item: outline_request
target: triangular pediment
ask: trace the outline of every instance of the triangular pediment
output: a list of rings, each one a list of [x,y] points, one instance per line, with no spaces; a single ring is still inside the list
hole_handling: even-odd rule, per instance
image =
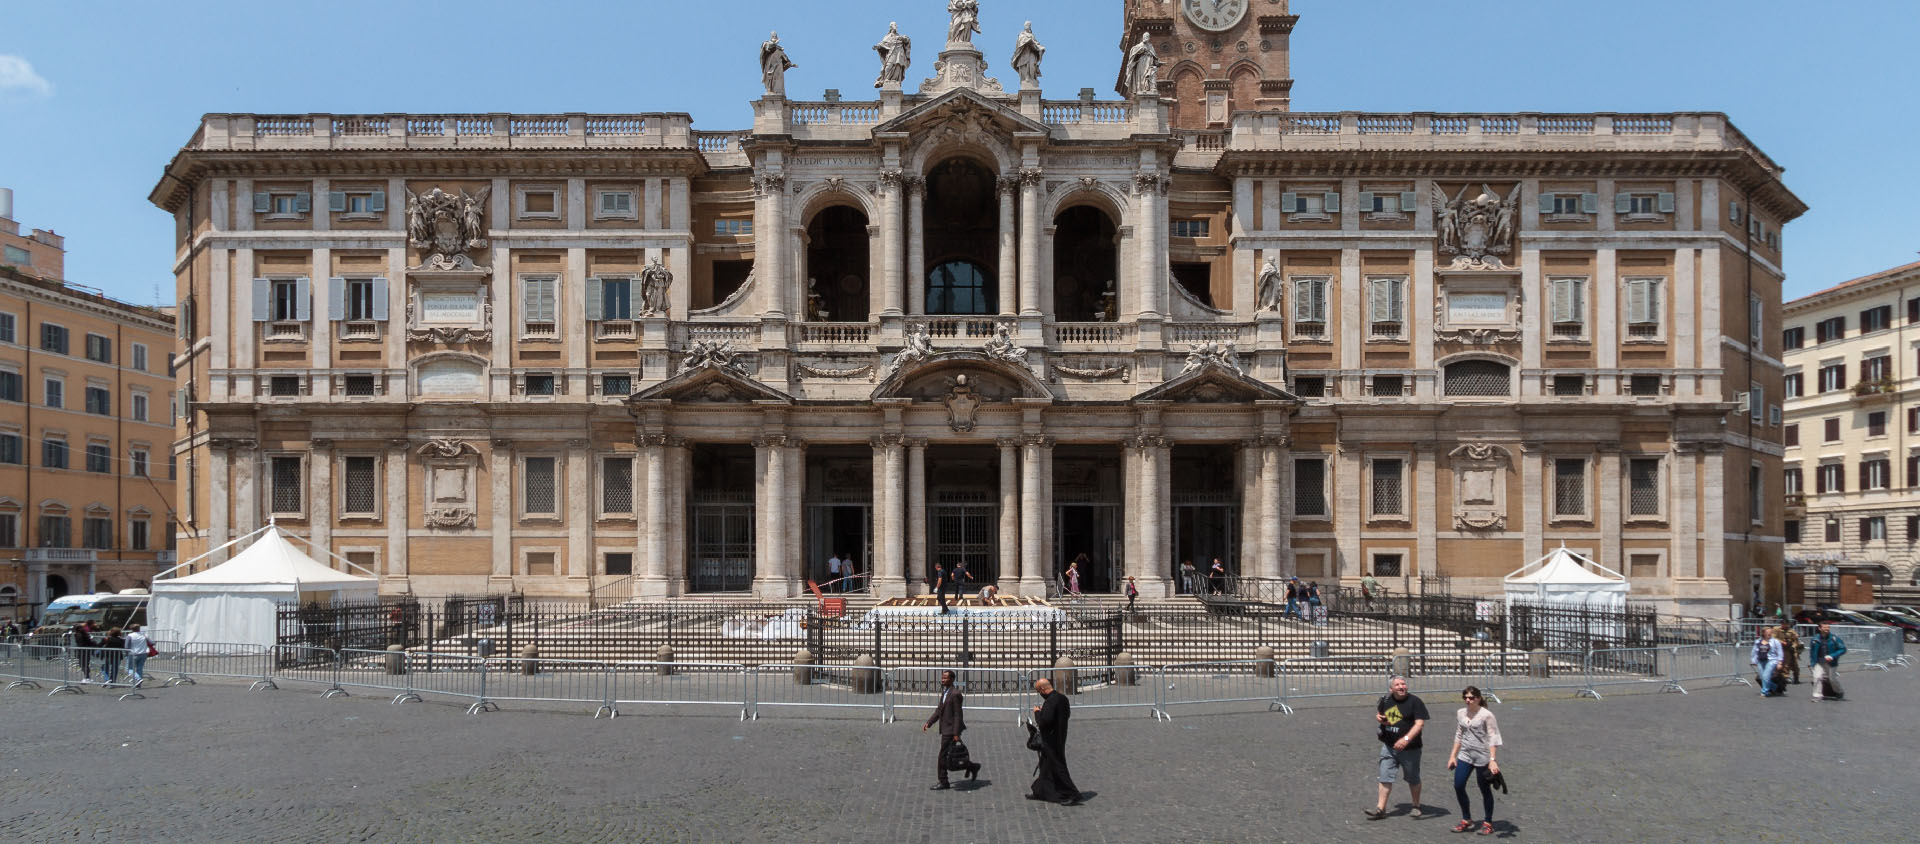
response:
[[[1028,367],[988,356],[981,352],[969,350],[949,350],[937,353],[919,362],[903,366],[887,375],[871,394],[871,398],[906,398],[920,400],[940,400],[951,393],[954,384],[964,375],[968,391],[987,401],[1021,398],[1052,398],[1052,392]]]
[[[915,107],[875,127],[874,133],[906,133],[915,135],[951,126],[960,127],[963,131],[977,127],[1005,135],[1020,133],[1035,133],[1046,134],[1050,131],[1046,125],[1021,114],[1016,108],[967,88],[949,91]]]
[[[660,400],[687,403],[741,403],[767,400],[771,401],[792,402],[792,396],[745,375],[731,367],[716,365],[701,365],[688,368],[665,380],[630,396],[628,402]]]
[[[1132,401],[1164,401],[1206,403],[1225,403],[1270,400],[1295,401],[1296,397],[1277,387],[1253,378],[1217,362],[1208,362],[1137,394]]]

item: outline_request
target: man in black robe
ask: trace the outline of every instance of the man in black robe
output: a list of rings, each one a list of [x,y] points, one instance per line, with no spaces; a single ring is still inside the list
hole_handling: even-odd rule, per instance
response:
[[[1063,805],[1077,805],[1081,803],[1080,791],[1072,779],[1065,758],[1065,753],[1070,715],[1070,704],[1065,694],[1057,693],[1049,679],[1041,678],[1035,682],[1035,689],[1043,697],[1043,703],[1032,710],[1039,744],[1036,776],[1027,799],[1057,802]]]

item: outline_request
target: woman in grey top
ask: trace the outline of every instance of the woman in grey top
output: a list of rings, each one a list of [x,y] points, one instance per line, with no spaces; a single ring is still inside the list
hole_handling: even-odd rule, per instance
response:
[[[1493,796],[1490,778],[1500,772],[1496,759],[1497,750],[1503,742],[1496,719],[1491,711],[1485,708],[1482,694],[1476,686],[1468,686],[1463,691],[1465,706],[1457,711],[1455,736],[1446,767],[1454,771],[1454,790],[1462,812],[1461,820],[1451,831],[1461,833],[1473,828],[1469,798],[1466,787],[1469,771],[1476,773],[1479,789],[1483,799],[1484,813],[1477,834],[1490,835],[1495,832],[1491,820]]]

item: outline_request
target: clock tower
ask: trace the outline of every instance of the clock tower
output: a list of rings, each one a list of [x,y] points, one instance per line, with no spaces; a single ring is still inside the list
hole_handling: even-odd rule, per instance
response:
[[[1214,128],[1227,126],[1232,112],[1247,110],[1288,110],[1292,80],[1289,74],[1288,42],[1298,17],[1289,13],[1287,0],[1124,0],[1120,79],[1125,80],[1125,52],[1146,32],[1161,61],[1158,80],[1161,95],[1170,100],[1173,128]]]

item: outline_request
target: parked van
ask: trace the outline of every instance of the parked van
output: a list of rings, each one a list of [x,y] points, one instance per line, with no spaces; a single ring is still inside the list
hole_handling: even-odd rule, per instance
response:
[[[98,593],[63,596],[49,603],[40,626],[33,631],[31,642],[35,644],[60,644],[62,636],[71,630],[74,624],[91,621],[96,630],[103,631],[115,627],[124,628],[131,624],[147,624],[147,608],[152,598],[147,589],[127,589],[117,593]]]

